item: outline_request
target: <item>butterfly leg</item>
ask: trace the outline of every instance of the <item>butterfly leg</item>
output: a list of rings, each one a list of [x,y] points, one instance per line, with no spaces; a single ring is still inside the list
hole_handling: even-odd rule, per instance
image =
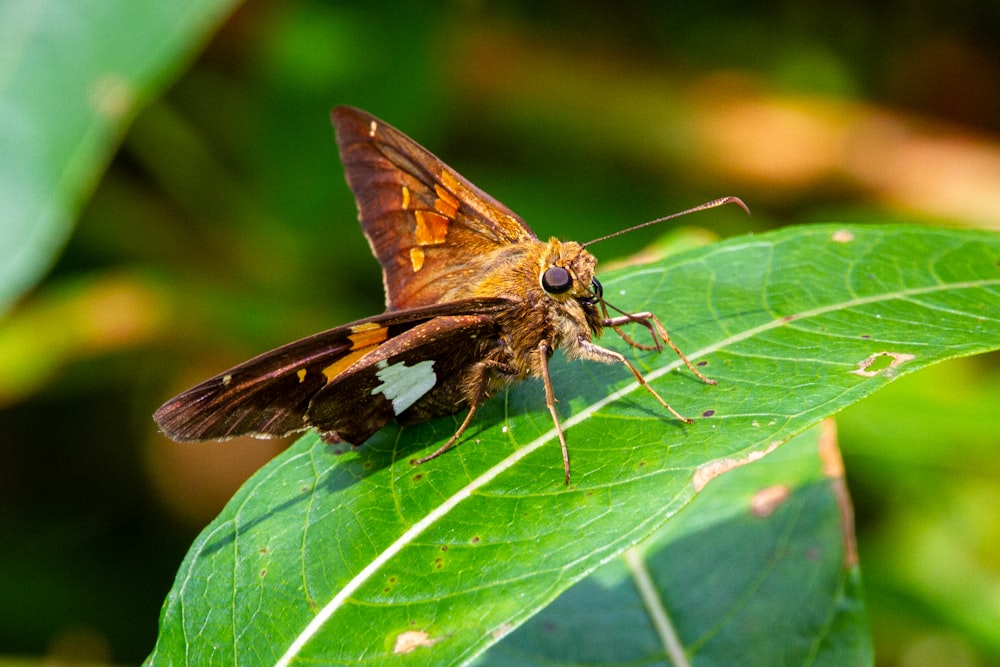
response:
[[[443,445],[432,453],[416,461],[416,463],[421,464],[439,456],[449,449],[459,440],[470,424],[479,406],[483,404],[489,395],[489,373],[498,371],[503,374],[509,374],[514,371],[507,365],[497,361],[488,359],[478,363],[471,369],[472,374],[469,383],[472,388],[471,395],[466,397],[470,408],[465,418],[453,436]]]
[[[555,409],[555,398],[548,366],[548,360],[552,350],[551,346],[548,341],[542,340],[538,347],[542,376],[545,392],[546,403],[557,432],[561,447],[563,461],[565,485],[570,485],[570,464],[567,445],[564,434]]]
[[[663,340],[698,378],[707,384],[716,385],[716,381],[707,377],[699,371],[670,338],[665,328],[656,316],[649,312],[634,313],[616,317],[606,317],[603,324],[614,329],[619,336],[632,346],[642,349],[652,349],[647,346],[637,344],[619,328],[624,325],[631,322],[636,322],[649,329],[657,343],[657,349],[659,349],[659,342],[657,335]],[[633,369],[633,375],[637,372]]]
[[[443,445],[439,449],[428,455],[417,460],[416,464],[422,464],[439,456],[452,447],[453,444],[460,438],[471,422],[473,417],[477,410],[479,404],[473,403],[470,408],[464,420],[452,437]]]
[[[602,300],[600,303],[603,317],[602,325],[611,327],[619,337],[632,347],[644,350],[658,352],[662,350],[662,345],[654,328],[648,320],[641,319],[634,316],[613,306]],[[629,322],[635,322],[647,328],[654,342],[652,346],[638,343],[620,327]],[[622,315],[622,317],[610,318],[608,310],[609,306]]]
[[[579,355],[585,358],[606,363],[622,363],[629,369],[638,383],[645,389],[666,409],[676,418],[686,423],[693,423],[693,420],[683,416],[673,408],[650,386],[642,375],[624,356],[617,352],[599,346],[586,339],[579,339]]]

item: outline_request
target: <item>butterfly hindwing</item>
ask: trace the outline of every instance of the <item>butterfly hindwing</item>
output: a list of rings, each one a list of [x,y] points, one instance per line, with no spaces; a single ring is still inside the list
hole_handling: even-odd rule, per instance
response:
[[[358,364],[320,390],[309,407],[307,421],[322,433],[336,433],[339,438],[353,444],[363,443],[392,419],[407,423],[451,414],[468,405],[470,387],[466,381],[475,366],[497,342],[499,333],[494,311],[479,310],[473,313],[443,316],[421,323],[384,343]],[[343,409],[346,397],[353,397],[351,410]]]
[[[419,360],[454,357],[448,343],[487,332],[484,328],[470,321],[467,328],[451,322],[447,336],[432,336],[434,326],[428,324],[440,318],[478,313],[489,315],[507,305],[501,298],[459,302],[401,312],[390,312],[310,336],[258,356],[204,382],[172,399],[155,412],[154,418],[165,434],[177,441],[196,441],[240,436],[275,437],[302,431],[314,425],[310,415],[318,395],[324,396],[320,431],[329,432],[331,423],[349,424],[352,418],[381,402],[370,395],[337,392],[342,382],[355,383],[366,377],[378,377],[377,363],[383,359],[396,363],[391,353],[413,349]],[[376,420],[373,412],[368,418],[368,423],[381,419],[380,427],[395,416],[383,409]],[[373,369],[367,374],[357,372],[369,367]],[[344,440],[353,441],[345,434],[339,434]]]
[[[357,201],[361,226],[384,272],[387,306],[391,309],[402,309],[437,303],[449,285],[474,277],[479,271],[478,263],[486,260],[491,254],[513,244],[536,240],[534,233],[515,213],[468,181],[406,135],[362,111],[347,107],[339,107],[331,113],[349,185]]]

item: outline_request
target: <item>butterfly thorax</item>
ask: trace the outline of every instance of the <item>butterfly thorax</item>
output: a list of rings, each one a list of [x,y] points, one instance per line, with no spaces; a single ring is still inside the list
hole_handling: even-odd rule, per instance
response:
[[[468,294],[454,294],[457,298],[501,297],[510,301],[510,309],[496,318],[501,331],[498,354],[511,371],[509,380],[540,375],[539,345],[545,340],[548,350],[563,349],[571,357],[577,357],[579,340],[589,341],[602,331],[602,319],[596,305],[593,282],[596,259],[579,244],[551,238],[548,242],[531,241],[510,245],[497,252],[485,266],[489,267]],[[568,272],[568,287],[557,292],[546,285],[546,272],[555,267],[561,267]]]

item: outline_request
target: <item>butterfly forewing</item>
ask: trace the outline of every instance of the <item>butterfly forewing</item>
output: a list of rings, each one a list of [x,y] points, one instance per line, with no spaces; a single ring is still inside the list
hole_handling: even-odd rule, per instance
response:
[[[211,439],[223,439],[243,435],[266,436],[282,436],[308,428],[303,418],[312,398],[327,382],[322,369],[350,353],[350,343],[345,332],[333,330],[298,341],[259,356],[200,384],[172,399],[157,410],[153,417],[165,434],[176,441],[189,442]]]
[[[474,277],[479,271],[476,263],[503,247],[536,239],[535,235],[519,217],[502,204],[476,187],[421,146],[390,126],[359,110],[340,106],[332,112],[332,118],[349,185],[357,201],[361,225],[384,272],[387,306],[392,309],[410,308],[440,302],[443,281],[460,280],[462,276]]]

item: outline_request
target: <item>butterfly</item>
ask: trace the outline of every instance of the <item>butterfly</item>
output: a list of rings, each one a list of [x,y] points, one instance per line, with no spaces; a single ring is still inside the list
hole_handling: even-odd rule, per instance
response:
[[[667,404],[623,355],[593,342],[609,327],[633,347],[658,351],[667,343],[701,381],[714,385],[678,349],[657,317],[647,312],[611,316],[595,271],[596,259],[582,243],[538,238],[522,219],[398,130],[359,109],[338,106],[331,114],[347,180],[358,204],[360,225],[383,271],[386,312],[316,334],[259,355],[170,399],[153,416],[163,433],[177,441],[221,440],[236,436],[279,437],[315,428],[326,441],[362,444],[391,420],[409,424],[466,411],[455,434],[440,448],[416,462],[423,463],[438,456],[458,442],[485,401],[503,387],[529,377],[540,378],[562,450],[565,483],[570,484],[570,462],[566,440],[555,409],[556,400],[547,362],[558,348],[569,357],[625,365],[640,385],[677,419],[690,422]],[[632,322],[647,328],[655,344],[639,344],[621,329]],[[736,197],[726,197],[681,213],[734,202],[746,208]]]

